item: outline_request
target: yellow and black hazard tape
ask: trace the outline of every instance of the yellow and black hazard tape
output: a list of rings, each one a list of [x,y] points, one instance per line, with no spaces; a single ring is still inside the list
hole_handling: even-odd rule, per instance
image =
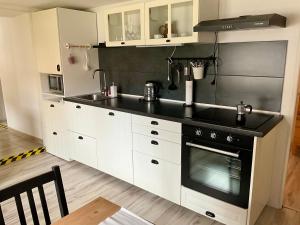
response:
[[[37,155],[46,151],[46,148],[44,147],[41,147],[37,148],[21,153],[17,155],[11,156],[7,158],[1,159],[0,162],[0,166],[8,165],[9,164],[13,162],[18,161],[22,159],[27,158],[34,155]]]
[[[7,125],[3,124],[0,123],[0,129],[7,129]]]

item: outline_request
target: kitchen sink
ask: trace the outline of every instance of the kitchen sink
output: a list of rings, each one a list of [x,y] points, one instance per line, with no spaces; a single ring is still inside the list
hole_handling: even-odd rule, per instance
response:
[[[89,94],[75,97],[77,98],[89,101],[101,101],[106,100],[111,98],[100,93],[95,93],[93,94]]]

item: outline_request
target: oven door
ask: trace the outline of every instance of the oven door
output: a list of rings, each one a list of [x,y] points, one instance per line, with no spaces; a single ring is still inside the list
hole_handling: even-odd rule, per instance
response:
[[[186,187],[231,204],[247,209],[248,207],[251,174],[252,160],[252,151],[233,147],[232,146],[218,145],[212,143],[208,143],[204,141],[194,140],[187,137],[183,137],[182,148],[182,185]]]

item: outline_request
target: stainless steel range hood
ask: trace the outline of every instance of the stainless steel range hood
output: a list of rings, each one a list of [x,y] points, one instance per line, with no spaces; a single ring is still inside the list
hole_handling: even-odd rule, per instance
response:
[[[266,14],[264,15],[260,15],[242,16],[234,18],[232,18],[213,20],[203,21],[194,27],[194,32],[208,32],[227,31],[243,29],[255,29],[259,28],[278,27],[286,27],[286,17],[282,16],[278,14]]]

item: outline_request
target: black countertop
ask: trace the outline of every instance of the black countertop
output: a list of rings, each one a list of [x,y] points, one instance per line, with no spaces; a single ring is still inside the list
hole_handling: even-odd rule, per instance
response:
[[[212,114],[209,107],[198,106],[190,107],[184,107],[182,103],[172,102],[162,102],[158,101],[153,103],[147,103],[140,99],[133,97],[122,97],[100,101],[89,101],[74,97],[64,98],[65,101],[88,105],[103,108],[125,112],[144,116],[167,120],[177,122],[188,125],[201,126],[233,133],[251,136],[263,137],[283,119],[283,116],[277,115],[267,115],[258,113],[247,114],[246,124],[243,126],[237,126],[235,123],[235,110],[213,110],[216,115]],[[234,121],[229,120],[225,123],[210,120],[211,115],[218,118],[224,116],[224,111],[226,112],[226,116],[233,117]],[[253,125],[252,121],[261,121],[260,123],[256,123]]]

